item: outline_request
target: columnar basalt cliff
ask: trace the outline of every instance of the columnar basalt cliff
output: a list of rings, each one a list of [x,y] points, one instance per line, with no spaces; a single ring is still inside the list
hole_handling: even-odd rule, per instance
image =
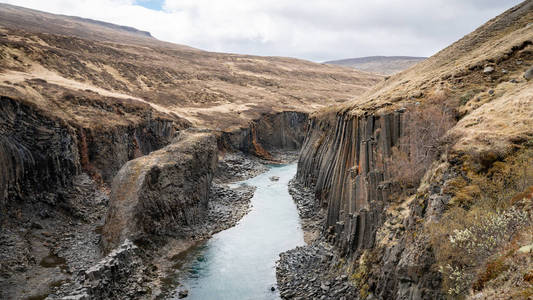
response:
[[[313,265],[303,265],[304,272],[322,272],[322,282],[330,282],[343,271],[362,299],[440,299],[473,295],[490,298],[498,294],[529,295],[527,283],[518,278],[527,275],[528,261],[518,249],[530,243],[531,223],[530,187],[533,183],[531,147],[533,136],[531,82],[527,75],[533,62],[532,1],[525,1],[489,22],[444,50],[408,70],[389,78],[352,102],[323,110],[310,116],[298,166],[297,181],[315,191],[317,204],[326,209],[327,213],[322,235],[316,243],[304,249],[286,253],[278,268],[278,280],[283,297],[330,295],[327,286],[307,292],[304,287],[287,283],[287,278],[299,278],[299,271],[285,264],[292,261],[304,261],[305,253],[316,253],[324,240],[333,243],[337,257],[331,258],[328,266],[312,271]],[[434,151],[419,177],[404,185],[399,175],[413,171],[399,168],[418,167],[412,151]],[[440,127],[441,107],[456,119]],[[422,123],[413,122],[418,114],[435,127],[419,128]],[[423,144],[428,134],[434,134],[434,144]],[[521,172],[510,172],[517,164],[526,166]],[[411,132],[418,127],[421,134],[420,140]],[[493,269],[496,263],[506,266],[497,271]],[[469,246],[460,242],[468,234]],[[516,276],[510,273],[509,269],[520,270]],[[399,165],[401,159],[412,164]],[[498,241],[491,244],[487,240]]]
[[[9,199],[19,199],[23,201],[30,199],[40,200],[53,205],[68,193],[74,176],[84,171],[104,182],[109,183],[120,167],[129,160],[149,153],[166,145],[172,138],[176,129],[173,119],[154,117],[148,109],[138,122],[104,128],[87,128],[73,120],[66,120],[44,112],[30,103],[2,96],[2,105],[0,109],[0,137],[1,143],[0,158],[4,174],[0,178],[0,202],[4,207]]]
[[[305,135],[308,117],[308,113],[292,111],[288,111],[270,114],[265,114],[258,119],[251,121],[247,127],[228,132],[221,132],[219,139],[219,148],[226,150],[236,150],[256,155],[264,158],[271,159],[272,157],[269,151],[275,150],[290,151],[295,151],[301,148]]]
[[[360,249],[372,248],[376,231],[382,224],[384,203],[388,201],[391,190],[390,177],[387,171],[387,162],[391,155],[393,146],[396,146],[401,135],[402,113],[398,111],[379,115],[354,116],[331,113],[320,118],[311,118],[306,140],[300,156],[297,179],[308,186],[314,186],[320,205],[329,208],[325,225],[329,234],[333,234],[334,240],[343,252],[352,253]]]
[[[113,180],[109,210],[103,230],[103,245],[105,250],[109,251],[127,239],[135,241],[150,235],[169,236],[180,237],[180,228],[200,223],[207,213],[208,199],[211,182],[215,171],[217,160],[217,150],[215,136],[208,132],[194,132],[186,131],[181,133],[170,145],[160,150],[126,163]]]
[[[392,221],[389,209],[392,203],[399,202],[401,189],[389,172],[393,146],[398,148],[400,139],[404,134],[405,121],[407,112],[403,109],[388,111],[372,114],[352,115],[346,112],[332,113],[311,117],[307,137],[301,152],[296,180],[309,187],[313,187],[320,206],[326,208],[327,213],[322,236],[335,246],[341,258],[357,261],[364,253],[372,253],[373,264],[379,265],[379,271],[374,278],[366,277],[374,295],[381,299],[437,299],[443,296],[440,290],[440,274],[429,268],[434,262],[431,252],[426,252],[427,240],[415,242],[401,237],[402,232],[409,228],[416,232],[416,227],[407,220]],[[390,229],[396,240],[400,232],[400,238],[386,250],[376,240],[381,238],[378,232],[390,227],[393,221],[397,225]],[[420,214],[420,210],[413,210],[414,215]]]
[[[2,173],[0,177],[0,204],[4,209],[8,201],[35,199],[46,201],[54,204],[56,199],[70,187],[72,177],[81,171],[80,159],[77,147],[77,139],[75,129],[59,120],[55,120],[43,115],[33,108],[3,96],[0,108],[0,159]]]

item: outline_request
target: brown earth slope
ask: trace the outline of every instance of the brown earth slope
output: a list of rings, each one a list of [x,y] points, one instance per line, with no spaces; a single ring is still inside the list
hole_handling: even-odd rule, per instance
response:
[[[335,103],[347,101],[382,79],[378,76],[347,69],[313,63],[297,59],[276,57],[262,57],[208,52],[156,40],[145,33],[132,29],[95,21],[49,14],[8,5],[0,4],[0,83],[2,90],[15,89],[20,94],[35,98],[26,80],[33,79],[44,79],[47,84],[39,80],[38,86],[54,85],[65,91],[76,92],[80,90],[91,91],[104,96],[127,99],[138,102],[148,102],[154,109],[166,114],[175,114],[198,126],[226,129],[242,125],[264,113],[284,111],[297,111],[310,112],[318,108]],[[61,97],[40,91],[44,103]]]
[[[342,260],[331,266],[337,276],[339,266],[345,270],[362,299],[436,299],[470,297],[477,299],[500,299],[497,295],[505,295],[504,299],[529,299],[533,294],[532,263],[528,248],[532,241],[533,137],[533,83],[531,76],[533,61],[533,1],[528,0],[505,12],[440,52],[405,71],[390,77],[353,101],[322,110],[311,117],[311,123],[299,162],[298,179],[309,187],[313,187],[322,207],[327,207],[326,226],[322,235],[335,245]]]
[[[348,67],[367,72],[385,75],[392,75],[407,69],[421,61],[427,58],[425,57],[395,56],[368,56],[370,57],[365,57],[345,59],[323,62],[326,64],[338,65]]]

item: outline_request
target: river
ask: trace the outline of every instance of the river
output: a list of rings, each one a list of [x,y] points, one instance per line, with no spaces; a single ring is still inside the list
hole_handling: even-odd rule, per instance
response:
[[[288,192],[288,181],[294,177],[297,168],[296,164],[280,166],[271,166],[269,171],[258,176],[235,184],[248,184],[257,188],[251,201],[252,209],[236,226],[216,234],[212,238],[190,250],[181,271],[181,282],[183,286],[179,289],[188,289],[187,299],[207,300],[212,299],[221,300],[252,299],[256,300],[265,299],[279,299],[279,294],[276,286],[275,263],[279,258],[280,253],[304,244],[303,234],[296,206]],[[278,181],[271,181],[272,176],[280,177]],[[270,289],[276,287],[275,292]]]

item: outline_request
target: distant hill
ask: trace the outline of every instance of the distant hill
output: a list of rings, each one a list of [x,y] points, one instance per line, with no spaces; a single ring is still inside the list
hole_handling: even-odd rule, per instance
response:
[[[324,62],[327,64],[337,65],[349,67],[359,70],[384,75],[391,75],[400,72],[427,58],[425,57],[395,56],[368,56],[370,57],[351,58]]]
[[[249,121],[260,117],[262,113],[270,113],[282,111],[300,111],[309,112],[322,107],[349,100],[365,91],[382,80],[382,76],[336,66],[320,64],[292,58],[268,57],[208,52],[190,47],[157,40],[148,32],[125,26],[71,16],[58,15],[0,3],[0,95],[18,99],[26,98],[34,102],[42,97],[43,102],[66,103],[61,97],[65,93],[80,95],[88,91],[98,94],[102,101],[114,103],[115,99],[104,98],[134,99],[136,103],[148,102],[152,108],[167,115],[177,115],[197,126],[225,129],[247,126]],[[42,108],[53,114],[76,108],[74,103],[60,110],[52,103],[48,103]],[[40,85],[38,98],[34,96],[30,85]],[[91,123],[96,124],[108,121],[109,117],[99,119],[95,117]],[[74,113],[69,116],[81,116]],[[58,89],[56,94],[52,89]]]

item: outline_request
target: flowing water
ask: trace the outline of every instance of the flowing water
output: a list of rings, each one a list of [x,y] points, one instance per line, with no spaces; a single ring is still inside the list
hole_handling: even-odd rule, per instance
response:
[[[279,299],[279,294],[277,290],[271,292],[271,287],[276,287],[275,263],[279,258],[279,253],[304,244],[303,235],[296,206],[288,192],[288,182],[296,174],[296,164],[281,166],[272,166],[269,171],[251,179],[236,183],[257,186],[254,196],[251,200],[252,209],[236,226],[216,234],[210,239],[188,253],[182,271],[181,282],[184,286],[179,289],[187,289],[189,293],[186,299],[216,300]],[[269,179],[273,176],[278,176],[280,180],[274,181]]]

